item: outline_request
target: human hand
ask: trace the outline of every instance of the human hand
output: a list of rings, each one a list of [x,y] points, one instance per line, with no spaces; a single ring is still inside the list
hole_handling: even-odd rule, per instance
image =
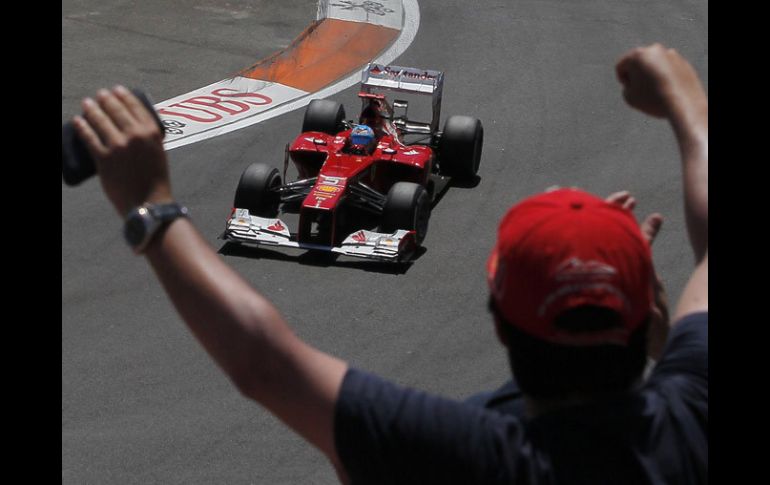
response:
[[[677,51],[657,43],[646,47],[640,47],[627,52],[616,64],[616,74],[623,87],[623,96],[629,105],[647,114],[661,118],[671,118],[679,115],[679,112],[690,106],[706,102],[706,94],[694,69]]]
[[[93,157],[104,191],[121,216],[125,216],[131,209],[146,202],[163,203],[172,201],[166,154],[162,144],[163,135],[153,117],[136,97],[126,87],[118,86],[110,91],[103,89],[98,92],[95,100],[88,98],[82,101],[83,116],[76,116],[73,120],[76,131]]]
[[[653,265],[652,283],[654,294],[650,315],[650,321],[648,333],[648,356],[657,361],[661,355],[667,339],[670,325],[667,295],[661,280]],[[651,246],[663,225],[663,216],[658,213],[652,213],[640,225],[641,233]],[[607,202],[612,203],[631,211],[636,207],[636,201],[627,190],[611,194],[606,198]]]

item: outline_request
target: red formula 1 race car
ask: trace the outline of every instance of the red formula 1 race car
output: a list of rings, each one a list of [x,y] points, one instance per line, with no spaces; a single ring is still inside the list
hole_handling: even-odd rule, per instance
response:
[[[357,124],[346,120],[344,108],[338,102],[322,99],[313,100],[306,110],[301,134],[287,146],[282,177],[277,168],[263,163],[252,164],[242,174],[235,194],[234,207],[222,236],[224,240],[242,244],[287,247],[326,251],[351,256],[382,260],[403,261],[410,259],[425,237],[438,180],[454,179],[461,181],[475,180],[479,166],[483,141],[483,127],[478,119],[465,116],[452,116],[447,119],[443,131],[438,131],[444,75],[438,71],[371,64],[363,71],[361,87],[362,110]],[[417,122],[407,119],[408,101],[395,99],[390,105],[383,92],[431,95],[432,118],[430,122]],[[298,173],[298,180],[284,183],[290,159]],[[289,229],[291,215],[298,215],[294,232]]]

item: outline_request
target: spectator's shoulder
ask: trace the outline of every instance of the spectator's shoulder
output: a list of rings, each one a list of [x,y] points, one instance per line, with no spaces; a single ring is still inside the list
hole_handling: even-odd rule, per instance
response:
[[[521,455],[524,432],[518,419],[478,407],[396,384],[369,373],[351,367],[345,377],[335,413],[335,433],[336,449],[342,465],[353,482],[382,483],[486,483],[494,476],[515,477],[516,459]]]
[[[689,313],[681,318],[673,326],[661,358],[653,370],[648,382],[651,385],[659,384],[664,380],[677,376],[677,382],[690,382],[707,388],[708,380],[708,311]]]

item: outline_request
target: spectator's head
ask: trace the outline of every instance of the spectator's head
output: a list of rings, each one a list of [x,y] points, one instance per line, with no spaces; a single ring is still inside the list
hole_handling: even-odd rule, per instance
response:
[[[650,248],[631,212],[578,189],[559,189],[529,198],[511,208],[500,224],[497,242],[488,261],[488,280],[490,288],[490,303],[500,338],[508,347],[513,372],[523,391],[534,398],[555,398],[626,390],[640,377],[646,362],[646,329],[653,299],[652,277],[653,273]]]

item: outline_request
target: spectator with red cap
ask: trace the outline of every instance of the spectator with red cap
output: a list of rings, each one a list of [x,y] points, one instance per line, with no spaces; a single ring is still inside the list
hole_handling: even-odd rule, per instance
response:
[[[651,358],[657,359],[668,332],[668,311],[662,289],[653,267],[650,246],[662,222],[660,214],[652,214],[639,226],[631,211],[636,201],[626,192],[617,192],[605,200],[573,188],[552,190],[524,201],[510,210],[500,224],[498,239],[487,264],[491,312],[495,315],[498,335],[509,350],[515,379],[494,392],[474,395],[465,402],[526,418],[525,401],[532,406],[532,397],[565,399],[570,394],[627,390],[639,378],[646,361],[644,349]]]
[[[345,483],[707,483],[708,371],[708,210],[707,97],[692,67],[676,52],[657,44],[628,52],[616,66],[627,102],[637,110],[670,121],[681,149],[685,208],[696,265],[670,321],[675,322],[650,378],[641,383],[649,331],[667,316],[658,294],[649,245],[661,218],[648,218],[640,228],[632,214],[633,200],[628,194],[616,194],[605,200],[575,189],[562,189],[539,194],[514,206],[500,223],[497,242],[488,261],[490,304],[500,339],[509,350],[514,376],[525,397],[521,415],[507,414],[397,386],[317,350],[295,337],[278,311],[225,264],[205,242],[172,197],[160,132],[149,113],[131,93],[122,87],[98,92],[96,100],[83,100],[84,117],[75,117],[76,129],[95,158],[103,188],[121,216],[127,216],[127,237],[137,252],[145,255],[191,330],[244,395],[260,403],[327,455]]]

